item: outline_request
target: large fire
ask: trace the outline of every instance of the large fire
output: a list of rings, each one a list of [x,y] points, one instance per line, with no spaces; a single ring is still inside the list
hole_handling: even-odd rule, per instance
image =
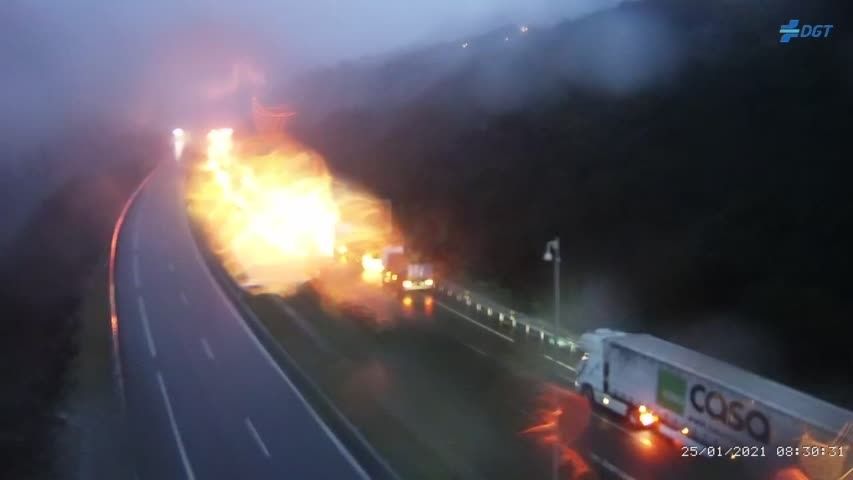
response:
[[[188,197],[191,213],[202,225],[213,247],[232,276],[263,291],[285,293],[313,278],[334,260],[336,251],[356,245],[382,245],[391,225],[381,225],[383,202],[334,179],[319,155],[284,137],[261,136],[237,141],[231,129],[217,129],[208,132],[206,157],[194,172],[189,182]]]

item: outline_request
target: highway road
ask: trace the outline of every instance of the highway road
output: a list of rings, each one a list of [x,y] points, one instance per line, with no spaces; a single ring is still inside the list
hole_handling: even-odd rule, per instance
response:
[[[352,479],[370,478],[366,471],[302,396],[242,320],[209,273],[191,236],[182,202],[180,167],[165,163],[156,170],[129,209],[120,232],[115,267],[115,287],[118,324],[114,336],[118,346],[128,424],[138,479],[168,479],[307,478]]]
[[[264,296],[250,301],[273,333],[302,367],[316,380],[367,435],[369,440],[393,437],[392,445],[409,444],[411,452],[391,451],[388,459],[404,478],[551,478],[551,450],[532,435],[519,433],[542,421],[541,408],[555,406],[547,401],[554,386],[568,388],[575,376],[570,363],[560,362],[556,352],[544,350],[538,340],[509,332],[457,304],[439,298],[431,312],[401,310],[393,328],[377,331],[365,319],[327,305],[309,291],[285,300]],[[681,459],[680,450],[649,432],[631,430],[616,419],[602,412],[595,412],[585,433],[569,445],[596,475],[592,478],[634,479],[733,478],[754,478],[755,459]],[[564,467],[562,478],[573,478],[570,467]],[[382,452],[389,451],[387,446],[377,445]],[[422,463],[429,463],[433,469],[424,469]]]
[[[139,479],[194,478],[377,478],[310,403],[311,394],[299,393],[291,369],[279,367],[275,350],[268,351],[211,275],[191,235],[182,201],[181,176],[177,165],[163,165],[155,172],[129,210],[119,240],[115,277],[119,321],[117,331],[127,412]],[[438,297],[431,310],[399,308],[390,328],[378,330],[359,316],[321,300],[309,290],[288,299],[262,295],[247,300],[302,373],[309,377],[403,478],[551,478],[552,450],[538,436],[520,432],[540,422],[554,386],[569,386],[574,377],[570,362],[533,340],[506,330],[451,300]],[[629,429],[604,413],[593,414],[584,435],[567,445],[598,479],[752,478],[740,467],[752,459],[686,459],[662,439]],[[560,478],[570,478],[579,470],[563,465]]]

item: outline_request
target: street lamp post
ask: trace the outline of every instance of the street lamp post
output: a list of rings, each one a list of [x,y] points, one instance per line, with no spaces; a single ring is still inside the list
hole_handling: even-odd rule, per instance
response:
[[[555,237],[554,239],[547,242],[545,252],[543,257],[545,261],[552,262],[554,266],[554,316],[555,336],[559,338],[560,318],[560,252],[559,237]]]
[[[559,236],[547,242],[543,259],[548,262],[552,262],[554,266],[554,331],[555,339],[559,339],[560,317],[560,255]],[[560,450],[559,445],[560,443],[558,439],[554,444],[552,454],[552,476],[553,480],[558,480],[559,474]],[[559,429],[557,433],[559,440]]]

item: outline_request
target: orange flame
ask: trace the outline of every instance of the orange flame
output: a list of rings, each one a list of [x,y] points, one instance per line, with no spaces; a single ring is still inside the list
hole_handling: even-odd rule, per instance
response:
[[[336,248],[354,241],[382,246],[387,226],[367,223],[375,218],[368,209],[380,206],[382,202],[333,178],[318,154],[282,136],[262,136],[236,141],[232,129],[224,128],[208,132],[206,157],[192,173],[188,190],[189,211],[202,225],[216,253],[221,257],[226,268],[235,279],[267,292],[286,294],[301,284],[315,277],[333,261]]]

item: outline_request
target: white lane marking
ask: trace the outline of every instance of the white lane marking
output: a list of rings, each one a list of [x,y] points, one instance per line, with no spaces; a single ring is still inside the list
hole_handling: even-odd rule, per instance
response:
[[[167,389],[161,373],[158,370],[157,374],[157,378],[166,408],[168,416],[185,472],[187,480],[194,480],[195,478],[192,467],[189,460],[175,419]]]
[[[269,458],[271,455],[262,439],[249,418],[248,417],[245,419],[245,423],[250,433],[253,437],[264,455]]]
[[[593,461],[601,466],[618,477],[623,480],[636,480],[635,477],[628,474],[607,460],[600,457],[594,453],[590,452],[589,456]]]
[[[488,356],[484,351],[470,344],[463,342],[464,345],[476,353],[477,353],[482,356]]]
[[[132,247],[133,251],[138,251],[139,247],[139,229],[134,227],[134,231],[132,239]]]
[[[180,298],[183,304],[188,306],[189,304],[188,298],[187,297],[183,291],[179,293]]]
[[[133,279],[135,287],[139,288],[141,285],[141,281],[139,269],[139,261],[138,254],[134,253],[132,260]]]
[[[140,294],[137,298],[138,302],[138,308],[140,317],[142,322],[148,345],[151,356],[156,358],[156,349],[153,338],[151,333],[149,321],[147,315],[146,306],[143,298]]]
[[[629,436],[633,435],[634,432],[619,424],[607,418],[599,413],[593,412],[593,415],[602,421],[622,431]]]
[[[228,298],[202,258],[199,248],[193,242],[194,256],[207,276],[214,290],[220,297],[233,316],[238,322],[262,356],[291,389],[318,425],[332,442],[340,453],[348,462],[362,479],[369,480],[370,477],[317,413],[308,401],[296,387],[271,355],[263,346],[260,341],[237,310],[233,302]],[[370,445],[365,443],[368,449],[373,449]],[[373,452],[375,457],[379,459],[378,454]]]
[[[555,359],[549,355],[545,354],[546,355],[543,355],[546,359],[551,361],[558,365],[571,371],[575,373],[578,371],[574,368],[565,363]]]
[[[174,263],[170,262],[169,262],[167,266],[168,270],[171,272],[175,272],[175,267]]]
[[[209,344],[205,338],[201,338],[201,343],[206,355],[207,355],[210,360],[215,360],[215,357],[213,353]]]
[[[458,311],[454,309],[447,306],[441,302],[437,302],[438,306],[445,309],[470,322],[475,325],[492,333],[512,343],[516,342],[514,339],[477,321]]]
[[[292,382],[267,350],[263,346],[236,310],[236,307],[225,297],[223,292],[217,288],[234,316],[238,319],[241,326],[252,341],[258,350],[271,366],[288,385],[315,421],[333,443],[337,449],[347,460],[359,475],[362,479],[369,480],[369,476],[346,448],[319,416],[310,404]]]

